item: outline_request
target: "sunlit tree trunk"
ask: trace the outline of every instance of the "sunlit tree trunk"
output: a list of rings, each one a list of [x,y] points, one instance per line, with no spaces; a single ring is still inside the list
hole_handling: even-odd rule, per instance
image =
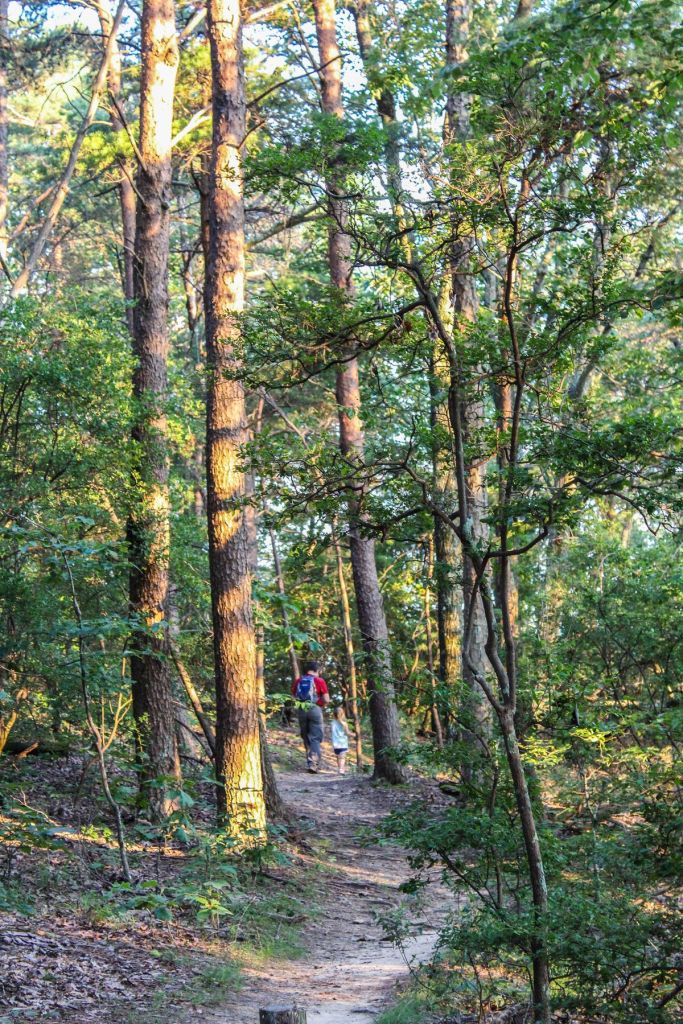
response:
[[[137,410],[133,431],[135,458],[133,478],[134,496],[128,524],[131,615],[140,621],[141,629],[134,633],[132,644],[133,711],[145,762],[143,776],[148,782],[152,812],[161,817],[171,809],[165,779],[179,779],[180,771],[174,719],[172,684],[168,658],[167,613],[170,537],[168,432],[166,410],[168,348],[168,268],[171,192],[171,146],[174,91],[178,58],[174,4],[169,0],[144,0],[141,33],[142,49],[139,148],[134,266],[134,345],[136,364],[132,381]]]
[[[244,387],[234,376],[239,367],[241,335],[240,316],[244,305],[245,262],[242,148],[246,131],[246,108],[242,38],[242,18],[239,0],[210,0],[207,8],[213,85],[213,133],[208,195],[209,241],[206,275],[205,308],[208,373],[207,420],[207,502],[216,684],[218,801],[219,816],[231,833],[244,841],[257,841],[264,836],[266,820],[259,729],[259,693],[256,669],[256,649],[251,600],[251,580],[247,524],[244,511],[246,476],[240,464],[241,450],[248,440]]]
[[[350,605],[344,570],[344,562],[336,525],[332,525],[332,538],[335,554],[338,582],[340,594],[340,604],[348,684],[348,694],[352,719],[354,727],[356,764],[358,768],[362,768],[363,762],[361,718],[359,704],[358,683],[353,640]]]
[[[0,0],[0,256],[5,261],[7,256],[8,226],[8,195],[9,173],[8,132],[9,125],[8,108],[8,90],[7,67],[9,48],[9,33],[8,14],[9,0]]]
[[[363,514],[362,501],[358,485],[350,489],[348,504],[350,549],[359,626],[363,642],[370,696],[370,711],[376,776],[399,783],[405,779],[404,770],[388,752],[400,742],[399,718],[394,696],[391,657],[385,613],[377,573],[374,539],[362,535]],[[364,446],[358,362],[349,352],[337,371],[336,388],[341,453],[347,461],[361,469],[364,461]],[[341,61],[336,35],[336,17],[334,0],[314,0],[314,11],[321,69],[322,107],[326,114],[343,119]],[[346,234],[347,209],[340,195],[340,183],[331,176],[327,183],[330,199],[330,224],[328,238],[329,269],[332,285],[350,297],[353,293],[350,237]]]

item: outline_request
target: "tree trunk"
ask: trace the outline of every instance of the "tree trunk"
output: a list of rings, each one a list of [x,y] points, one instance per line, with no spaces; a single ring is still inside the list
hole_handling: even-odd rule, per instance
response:
[[[438,747],[443,748],[444,741],[443,732],[436,691],[436,682],[437,676],[434,670],[432,617],[432,584],[434,565],[434,549],[433,540],[430,536],[428,543],[426,556],[427,564],[427,577],[424,590],[424,607],[426,634],[427,664],[429,679],[432,724],[437,740]]]
[[[341,547],[334,523],[332,529],[332,539],[335,551],[339,589],[345,654],[346,658],[352,721],[354,725],[356,765],[359,771],[362,767],[363,763],[361,715],[359,710],[358,685],[353,640],[350,606],[344,571],[344,566]]]
[[[246,108],[242,38],[242,18],[239,0],[210,0],[207,8],[213,84],[213,130],[209,185],[209,248],[206,277],[205,310],[208,372],[207,420],[207,503],[216,685],[218,812],[228,831],[243,842],[260,842],[265,836],[265,808],[261,759],[255,637],[252,614],[249,548],[244,503],[247,489],[245,474],[240,466],[241,450],[248,440],[244,387],[234,376],[239,369],[240,315],[244,305],[245,267],[243,180],[241,149],[246,133]]]
[[[127,306],[126,314],[128,327],[132,337],[135,329],[133,304],[134,300],[134,256],[136,221],[136,197],[133,182],[134,169],[132,161],[118,156],[117,161],[120,171],[120,179],[118,189],[121,215],[123,258],[122,287]],[[110,122],[114,132],[124,132],[121,86],[122,69],[120,49],[116,37],[114,37],[108,74],[108,89],[112,102]],[[110,38],[113,25],[113,17],[102,3],[97,9],[104,41]]]
[[[435,578],[437,603],[438,676],[444,693],[445,725],[448,730],[451,710],[456,704],[462,673],[461,655],[462,621],[461,551],[456,535],[439,517],[434,517]],[[450,428],[447,398],[450,386],[450,372],[448,363],[435,334],[433,344],[430,378],[430,414],[432,434],[432,461],[435,493],[440,506],[447,515],[454,514],[458,504],[452,447],[450,443]],[[442,294],[441,315],[444,320],[451,320],[450,303],[450,284]]]
[[[137,363],[133,376],[133,391],[137,405],[137,417],[133,429],[133,442],[137,457],[133,475],[135,495],[128,523],[131,615],[142,623],[132,640],[133,711],[145,762],[142,778],[149,787],[152,813],[161,818],[171,810],[164,779],[179,779],[180,771],[175,729],[171,675],[168,662],[167,611],[170,542],[168,433],[166,416],[168,343],[168,268],[171,191],[171,147],[173,103],[178,54],[173,0],[144,0],[142,16],[142,57],[139,146],[141,159],[138,173],[134,273],[134,346]]]
[[[488,666],[485,649],[486,625],[480,596],[472,600],[476,574],[470,558],[463,552],[462,564],[463,582],[463,608],[472,616],[468,662],[463,665],[463,677],[465,684],[465,715],[468,727],[476,731],[491,732],[491,709],[476,681],[477,673],[486,673]],[[449,270],[454,334],[467,331],[478,315],[478,297],[472,275],[468,272],[475,241],[473,237],[462,237],[459,224],[453,222],[454,240]],[[466,60],[470,28],[471,11],[468,0],[446,0],[446,62],[449,67],[462,65]],[[475,543],[485,542],[488,534],[484,519],[487,504],[485,470],[480,458],[469,456],[467,468],[468,510],[472,538]],[[470,132],[470,99],[466,93],[448,91],[444,137],[448,145],[465,142]],[[477,435],[484,425],[484,405],[482,395],[469,395],[461,407],[464,442],[476,445]],[[451,388],[459,389],[459,382],[451,380]],[[468,624],[463,620],[463,630]]]
[[[363,511],[360,484],[350,481],[348,505],[350,549],[359,626],[363,642],[370,697],[369,702],[376,776],[391,782],[405,782],[405,771],[388,752],[400,742],[399,719],[394,697],[391,658],[385,614],[377,574],[374,539],[363,535]],[[336,376],[336,397],[338,408],[340,447],[343,457],[361,471],[364,460],[364,447],[358,361],[347,351]],[[322,104],[324,113],[343,119],[341,59],[336,37],[336,21],[334,0],[315,0],[314,9],[321,70]],[[353,294],[350,238],[344,229],[347,219],[346,205],[340,197],[340,184],[331,176],[327,183],[330,199],[330,224],[328,236],[328,252],[330,275],[333,286],[349,297]]]
[[[277,538],[273,528],[269,527],[269,537],[271,545],[276,582],[278,593],[281,599],[281,615],[287,643],[291,678],[294,683],[301,675],[299,664],[291,634],[288,610],[285,603],[286,597],[286,591],[282,567],[277,544]]]
[[[282,818],[285,813],[284,804],[280,796],[270,754],[267,729],[267,703],[265,681],[265,660],[263,626],[259,625],[255,630],[256,660],[256,675],[258,696],[260,754],[265,806],[268,822]],[[252,500],[245,506],[245,512],[250,571],[252,578],[256,578],[258,570],[258,538],[256,509]],[[261,429],[263,400],[261,398],[257,413],[254,433],[259,434]],[[253,498],[255,488],[253,475],[250,471],[247,477],[247,493]]]
[[[114,42],[121,22],[126,4],[125,0],[121,0],[117,9],[99,68],[92,85],[90,99],[87,110],[72,144],[66,166],[52,194],[50,204],[43,222],[35,237],[23,267],[13,283],[10,293],[12,298],[16,298],[26,290],[42,254],[48,239],[56,223],[63,205],[69,192],[71,180],[75,171],[80,150],[90,127],[94,121],[107,80]]]
[[[0,716],[0,756],[6,748],[10,734],[18,718],[18,706],[29,697],[29,691],[25,688],[21,688],[16,693],[14,697],[14,706],[8,714]],[[10,669],[6,674],[10,677],[14,674]],[[0,680],[4,681],[1,675]]]
[[[0,256],[4,261],[7,257],[8,229],[8,193],[9,171],[8,136],[9,121],[8,110],[8,92],[7,65],[9,53],[9,37],[8,14],[9,0],[0,0]]]
[[[532,983],[534,998],[534,1024],[548,1024],[550,1017],[549,990],[549,973],[545,932],[547,926],[548,896],[546,879],[531,797],[518,743],[512,709],[506,709],[499,717],[520,820],[528,864],[534,910],[534,934],[532,938]]]

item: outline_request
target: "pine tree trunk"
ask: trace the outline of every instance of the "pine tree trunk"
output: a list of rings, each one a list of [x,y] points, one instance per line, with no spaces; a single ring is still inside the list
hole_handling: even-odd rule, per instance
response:
[[[363,535],[363,515],[362,498],[358,486],[350,486],[348,505],[350,551],[359,626],[363,642],[370,698],[369,702],[376,776],[391,782],[405,781],[405,771],[388,752],[400,742],[399,718],[395,702],[391,658],[386,620],[377,574],[374,539]],[[356,357],[347,353],[337,372],[336,387],[341,452],[346,460],[361,470],[364,462],[364,445],[358,363]],[[343,118],[341,70],[341,59],[336,36],[336,18],[334,0],[315,0],[314,9],[321,70],[322,106],[326,114]],[[330,275],[333,286],[349,296],[353,294],[350,238],[344,229],[347,219],[347,210],[340,196],[340,183],[331,178],[326,182],[330,195],[330,224],[328,238],[328,252]]]
[[[137,364],[133,376],[133,391],[137,405],[137,417],[132,431],[136,458],[133,481],[135,494],[128,524],[131,613],[143,626],[132,638],[133,710],[144,759],[143,776],[149,788],[150,806],[155,817],[163,817],[171,808],[164,779],[180,779],[180,769],[176,738],[171,677],[168,660],[167,611],[170,542],[168,433],[166,416],[168,343],[168,268],[171,191],[171,147],[173,102],[178,56],[173,0],[144,0],[142,16],[142,57],[139,146],[141,161],[138,173],[134,271],[134,347]]]
[[[239,0],[210,0],[207,8],[213,83],[213,131],[208,198],[209,239],[205,303],[208,376],[207,417],[207,502],[214,641],[217,729],[218,813],[230,833],[244,842],[259,842],[265,835],[265,810],[261,758],[255,637],[252,614],[249,548],[244,506],[246,479],[240,464],[240,451],[248,440],[244,387],[234,376],[239,369],[240,317],[244,305],[245,265],[242,147],[246,131],[246,108],[242,40],[242,19]]]

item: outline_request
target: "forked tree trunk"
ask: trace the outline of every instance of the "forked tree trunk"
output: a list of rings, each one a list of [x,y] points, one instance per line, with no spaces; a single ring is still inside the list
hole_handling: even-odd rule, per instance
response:
[[[363,535],[363,513],[362,494],[358,482],[349,481],[348,515],[351,558],[359,626],[363,642],[370,698],[369,702],[376,776],[395,783],[405,781],[405,771],[388,751],[400,742],[399,718],[394,696],[391,657],[385,613],[377,574],[374,539]],[[362,471],[364,460],[364,437],[361,414],[358,360],[348,350],[337,372],[336,385],[341,453],[347,461]],[[322,104],[325,114],[343,118],[341,60],[336,35],[336,20],[334,0],[313,0],[321,70]],[[350,238],[346,232],[347,210],[341,196],[340,183],[331,176],[328,180],[330,223],[328,238],[329,275],[334,286],[350,298],[353,292]]]
[[[168,267],[171,191],[171,149],[173,102],[178,54],[173,0],[145,0],[142,13],[142,57],[139,142],[140,166],[138,171],[134,274],[135,305],[133,326],[136,363],[132,380],[137,407],[133,438],[136,460],[133,477],[134,497],[128,523],[131,613],[142,625],[132,638],[133,711],[144,758],[143,777],[148,785],[152,813],[160,818],[171,810],[166,781],[180,779],[180,769],[175,729],[172,683],[168,658],[167,615],[170,539],[168,433],[166,416],[168,343]]]
[[[246,134],[246,108],[240,0],[209,0],[207,11],[211,56],[213,93],[213,133],[208,195],[209,239],[205,300],[208,377],[207,416],[207,502],[216,684],[218,813],[228,830],[243,843],[263,840],[266,820],[261,761],[255,636],[252,616],[249,548],[244,506],[247,479],[240,465],[241,450],[248,440],[244,387],[234,376],[239,369],[241,334],[240,316],[244,303],[245,267],[243,180],[241,149]]]

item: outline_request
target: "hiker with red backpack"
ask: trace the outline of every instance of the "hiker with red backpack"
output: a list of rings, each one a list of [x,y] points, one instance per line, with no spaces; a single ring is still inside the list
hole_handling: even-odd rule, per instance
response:
[[[304,674],[292,684],[291,692],[297,706],[300,731],[306,752],[308,770],[314,773],[319,770],[321,758],[321,745],[323,738],[323,709],[330,701],[329,691],[325,680],[317,675],[318,664],[312,660],[306,665]]]

